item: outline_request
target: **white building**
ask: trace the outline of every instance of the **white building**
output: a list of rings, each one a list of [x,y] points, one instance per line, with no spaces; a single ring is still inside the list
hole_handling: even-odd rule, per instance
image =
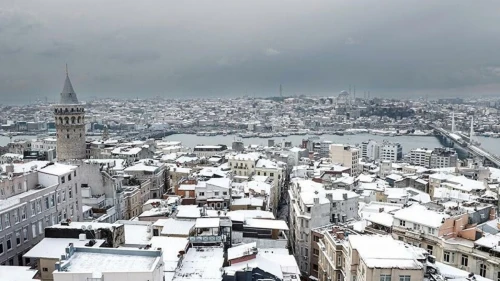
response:
[[[366,141],[362,142],[361,151],[361,157],[369,161],[374,161],[379,159],[379,147],[378,143],[374,140],[368,140],[370,141]]]
[[[414,165],[417,165],[425,167],[429,167],[432,151],[432,150],[424,148],[418,148],[410,151],[410,163]]]
[[[60,164],[50,164],[44,161],[37,161],[24,164],[5,165],[1,167],[4,172],[0,174],[0,265],[25,265],[32,262],[22,258],[23,254],[44,237],[44,228],[68,219],[75,221],[82,219],[82,204],[79,190],[81,177],[78,167]]]
[[[380,146],[380,151],[379,155],[381,160],[389,160],[393,162],[396,162],[402,159],[403,155],[403,151],[400,143],[382,142],[384,143]]]
[[[310,266],[310,258],[312,254],[310,250],[311,242],[311,229],[333,223],[347,222],[347,221],[358,217],[358,205],[359,195],[353,192],[344,190],[325,190],[323,184],[315,182],[311,180],[297,179],[293,179],[289,192],[290,204],[290,219],[289,226],[290,230],[289,235],[292,242],[292,251],[296,258],[301,271],[306,274],[309,274]]]

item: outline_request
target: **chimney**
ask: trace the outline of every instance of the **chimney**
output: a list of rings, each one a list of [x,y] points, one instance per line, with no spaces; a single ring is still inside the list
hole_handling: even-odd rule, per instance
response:
[[[314,197],[313,201],[314,199],[314,203],[315,205],[319,204],[319,197]]]
[[[9,164],[5,166],[5,170],[6,174],[13,173],[14,171],[14,165],[10,163],[11,164]]]
[[[348,199],[348,194],[347,193],[343,193],[343,199],[346,200]]]
[[[61,270],[61,266],[60,262],[56,262],[55,265],[55,270],[57,271],[61,271],[60,268]]]

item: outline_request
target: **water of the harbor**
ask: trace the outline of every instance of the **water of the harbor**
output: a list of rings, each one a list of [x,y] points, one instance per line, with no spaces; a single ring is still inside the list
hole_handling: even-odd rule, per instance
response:
[[[197,145],[207,145],[224,144],[230,146],[235,139],[239,139],[243,141],[245,145],[254,144],[263,145],[267,145],[269,139],[273,139],[276,143],[280,143],[284,141],[291,141],[294,146],[299,146],[303,139],[310,137],[316,137],[322,140],[328,140],[335,143],[356,144],[361,144],[361,142],[371,139],[381,142],[384,140],[401,143],[404,154],[415,148],[427,148],[431,149],[437,147],[442,147],[438,139],[432,136],[396,136],[392,137],[367,134],[345,135],[341,136],[337,135],[322,135],[318,136],[298,135],[293,135],[285,137],[273,138],[239,138],[235,135],[202,136],[198,136],[190,134],[180,134],[170,135],[164,139],[174,141],[181,141],[183,145],[191,148]],[[493,154],[500,155],[500,138],[493,138],[477,136],[477,140],[481,143],[481,147]],[[5,146],[10,141],[8,137],[4,136],[0,136],[0,146]],[[14,136],[12,140],[19,139],[36,139],[36,136]]]

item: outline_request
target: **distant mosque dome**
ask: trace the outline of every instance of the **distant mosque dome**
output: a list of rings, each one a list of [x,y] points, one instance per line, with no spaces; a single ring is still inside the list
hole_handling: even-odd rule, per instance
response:
[[[344,90],[340,92],[339,97],[345,97],[349,96],[349,93],[346,91]]]

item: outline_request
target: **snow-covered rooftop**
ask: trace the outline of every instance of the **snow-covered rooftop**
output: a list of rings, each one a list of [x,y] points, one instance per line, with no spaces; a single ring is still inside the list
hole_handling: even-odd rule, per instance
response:
[[[253,243],[244,244],[230,248],[228,249],[227,256],[227,260],[231,260],[251,254],[252,253],[256,253],[257,251],[257,243],[255,242],[251,242]]]
[[[281,220],[260,219],[248,219],[244,222],[247,227],[256,228],[270,229],[287,230],[289,229],[285,221]]]
[[[410,269],[423,269],[423,264],[416,260],[424,258],[421,254],[419,255],[414,251],[406,246],[404,242],[393,239],[391,236],[387,235],[383,236],[375,235],[351,235],[348,240],[352,248],[358,251],[360,257],[369,268],[387,268]]]
[[[222,273],[221,269],[224,262],[224,252],[223,247],[195,247],[189,249],[185,255],[179,268],[177,269],[173,279],[175,281],[199,281],[214,280],[218,281],[222,280]]]
[[[66,247],[71,243],[76,247],[83,247],[91,240],[87,239],[82,240],[70,238],[44,238],[24,255],[24,257],[35,258],[55,259],[59,259],[64,252]],[[96,248],[101,246],[106,240],[94,240],[97,242],[92,246]]]
[[[181,220],[170,218],[168,219],[162,219],[158,220],[155,224],[155,226],[160,225],[164,226],[163,227],[161,233],[161,235],[166,236],[189,236],[189,235],[193,228],[195,224],[196,223],[192,220]]]
[[[407,221],[434,228],[437,228],[441,226],[443,220],[449,218],[450,216],[446,214],[437,212],[432,210],[429,210],[424,206],[418,204],[414,204],[409,207],[404,208],[394,213],[394,218],[401,220]]]
[[[218,228],[220,225],[220,219],[218,218],[197,218],[196,221],[195,228]]]
[[[29,266],[0,266],[0,280],[17,281],[37,281],[41,279],[33,279],[38,270],[34,269],[33,269]]]

